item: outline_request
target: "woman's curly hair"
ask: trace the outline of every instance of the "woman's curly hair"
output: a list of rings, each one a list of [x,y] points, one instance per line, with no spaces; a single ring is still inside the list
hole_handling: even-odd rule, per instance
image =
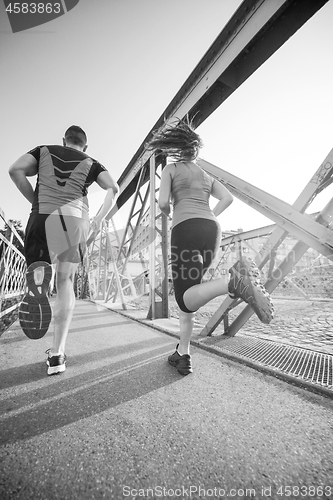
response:
[[[177,123],[170,128],[163,126],[153,132],[153,136],[151,140],[146,143],[146,149],[160,152],[166,156],[171,157],[178,161],[190,161],[196,159],[200,149],[203,145],[201,138],[195,131],[191,123],[188,119],[179,119]]]

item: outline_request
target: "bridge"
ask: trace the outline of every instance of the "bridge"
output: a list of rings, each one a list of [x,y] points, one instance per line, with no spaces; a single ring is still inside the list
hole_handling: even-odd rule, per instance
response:
[[[55,388],[48,410],[36,393],[51,390],[45,385],[39,386],[39,375],[32,374],[38,363],[29,366],[26,382],[34,395],[25,400],[24,384],[5,401],[2,444],[11,446],[25,438],[24,456],[28,457],[30,439],[43,460],[48,460],[38,447],[47,446],[42,433],[56,434],[61,426],[69,426],[69,438],[76,450],[80,432],[74,425],[82,416],[85,434],[90,437],[92,425],[101,434],[109,418],[116,437],[120,436],[115,413],[95,416],[119,404],[126,404],[126,415],[117,415],[132,433],[134,419],[146,425],[148,417],[144,406],[148,404],[151,415],[150,425],[155,426],[157,414],[164,413],[172,435],[176,436],[173,418],[184,437],[189,428],[180,421],[187,416],[183,407],[177,415],[172,408],[173,396],[165,385],[175,382],[164,368],[159,372],[158,364],[177,336],[177,319],[173,296],[168,256],[169,240],[169,219],[158,211],[157,197],[164,160],[146,151],[144,145],[156,127],[188,115],[198,127],[262,64],[325,4],[327,0],[245,0],[240,6],[147,135],[119,179],[120,194],[114,207],[101,226],[100,232],[89,240],[88,253],[76,276],[75,289],[78,301],[74,321],[73,344],[79,352],[72,378],[65,379],[60,392]],[[225,436],[235,425],[242,430],[244,440],[232,430],[238,452],[237,473],[263,496],[266,482],[254,481],[252,475],[269,478],[276,485],[275,498],[282,498],[277,486],[279,481],[300,479],[308,485],[320,476],[321,484],[330,480],[329,435],[330,420],[328,412],[333,391],[333,353],[330,341],[317,346],[296,341],[293,331],[304,325],[331,335],[333,319],[330,310],[332,295],[333,199],[319,212],[306,214],[315,198],[332,184],[333,176],[333,149],[314,166],[313,174],[301,191],[296,194],[294,204],[289,204],[203,159],[198,162],[211,175],[220,181],[240,200],[269,218],[273,224],[250,231],[231,231],[224,233],[218,258],[204,279],[220,276],[243,254],[251,256],[261,270],[265,285],[278,305],[276,318],[267,332],[253,317],[251,308],[240,301],[227,298],[221,303],[213,303],[209,311],[198,318],[193,341],[195,361],[200,368],[199,373],[208,366],[207,376],[198,376],[197,395],[184,381],[175,403],[178,408],[190,392],[199,411],[193,420],[196,431],[200,428],[200,418],[214,429],[221,409],[208,398],[222,398]],[[0,211],[6,229],[0,235],[0,324],[5,354],[21,340],[21,333],[16,323],[17,311],[24,289],[25,262],[16,242],[23,242],[7,215]],[[140,448],[145,443],[155,458],[162,453],[160,446],[152,443],[142,427],[132,442],[129,435],[124,447],[134,446],[136,456],[129,466],[129,478],[134,481],[136,471],[145,469]],[[211,438],[203,431],[207,443],[201,448],[199,482],[209,476],[202,452],[206,453],[212,475],[217,479],[218,471],[210,456],[217,457],[213,441],[222,443],[215,429]],[[18,349],[2,378],[4,392],[20,384],[24,369],[19,360],[20,354]],[[288,421],[282,440],[291,440],[290,454],[276,464],[277,472],[274,480],[273,455],[279,452],[279,444],[270,438],[265,426],[278,433]],[[252,453],[254,435],[263,434],[261,451],[267,466],[246,469],[240,455]],[[105,358],[100,359],[94,351],[87,327],[101,332],[99,341],[105,344]],[[179,443],[167,444],[166,430],[156,423],[165,449],[182,448],[178,457],[195,464]],[[115,226],[114,215],[125,205],[130,207],[125,229],[120,232]],[[115,450],[119,466],[113,473],[116,477],[127,468],[120,443],[116,443]],[[59,422],[53,417],[64,394],[71,411],[65,411]],[[233,485],[232,461],[237,459],[233,453],[225,463],[227,484]],[[110,459],[105,444],[94,435],[95,453]],[[99,461],[80,446],[85,470]],[[297,461],[292,456],[293,450],[305,457],[309,465],[294,473]],[[259,412],[258,422],[236,412],[245,400],[251,416]],[[293,325],[284,306],[287,301],[299,315]],[[80,362],[89,364],[94,375],[90,381],[86,376]],[[37,487],[38,477],[27,457],[33,486]],[[15,481],[9,481],[12,496],[21,480],[15,472]],[[34,421],[40,407],[47,417],[42,424]],[[99,397],[96,391],[110,387],[113,396]],[[110,325],[114,326],[123,338],[108,335]],[[35,359],[33,346],[24,341],[24,349]],[[200,444],[190,432],[193,448],[199,454]],[[159,395],[155,407],[149,401],[153,390]],[[74,489],[86,498],[96,498],[89,491]],[[84,479],[80,468],[67,476]],[[273,454],[264,449],[265,438],[273,447]],[[284,328],[282,339],[274,335],[274,329]],[[61,467],[61,453],[55,453],[55,461]],[[164,477],[161,470],[152,471],[155,478]],[[80,397],[87,401],[84,411],[80,409]],[[104,485],[108,485],[107,470],[103,468]],[[121,498],[119,491],[110,493],[110,498]],[[129,375],[136,375],[138,384],[129,381]],[[112,373],[107,371],[114,352]],[[88,356],[81,345],[82,338],[86,344]],[[280,409],[289,404],[290,414]],[[244,371],[236,371],[237,362]],[[133,397],[144,402],[134,404]],[[313,497],[309,489],[304,497]],[[183,476],[180,464],[178,478]],[[317,467],[322,459],[326,465]],[[31,418],[27,424],[26,411]],[[333,489],[325,493],[333,496]]]
[[[144,145],[156,127],[187,115],[199,126],[262,64],[327,2],[323,1],[281,1],[276,2],[264,1],[244,1],[224,28],[150,131],[119,179],[120,195],[95,238],[90,240],[88,255],[77,275],[75,285],[78,298],[88,298],[124,312],[135,308],[146,309],[148,319],[166,325],[170,323],[170,304],[173,300],[168,256],[169,224],[168,218],[159,212],[157,205],[159,183],[164,160],[146,151]],[[208,279],[225,274],[243,252],[253,258],[261,271],[267,290],[276,297],[331,300],[332,252],[333,240],[332,225],[333,199],[319,212],[308,216],[305,212],[317,196],[333,182],[333,149],[314,169],[313,175],[291,205],[202,159],[198,163],[228,188],[234,196],[272,220],[273,225],[246,232],[231,232],[224,234],[218,261],[209,272]],[[214,342],[225,354],[238,356],[253,364],[252,343],[246,337],[237,335],[240,331],[244,333],[254,311],[237,300],[225,299],[211,314],[211,318],[202,326],[197,340],[204,345]],[[328,388],[333,384],[333,367],[331,353],[303,351],[299,345],[293,349],[271,343],[262,337],[256,341],[256,349],[264,350],[264,367],[280,371],[275,361],[282,356],[288,369],[288,375]],[[24,289],[24,258],[13,242],[22,240],[15,229],[1,211],[0,215],[6,225],[6,234],[0,234],[1,243],[0,292],[1,308],[0,317],[2,333],[14,318]],[[128,220],[124,230],[118,232],[113,220],[114,214],[126,204],[130,205]],[[296,357],[298,362],[290,361]]]

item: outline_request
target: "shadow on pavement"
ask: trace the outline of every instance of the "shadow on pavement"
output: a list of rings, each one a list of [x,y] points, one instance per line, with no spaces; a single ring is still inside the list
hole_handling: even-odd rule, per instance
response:
[[[127,353],[127,357],[109,364],[97,369],[91,369],[79,375],[66,378],[66,374],[57,377],[57,382],[11,398],[4,401],[6,408],[2,409],[0,445],[2,445],[30,438],[94,415],[141,396],[179,380],[181,377],[176,370],[167,364],[166,357],[170,352],[170,345],[161,345],[132,356],[128,357],[129,345],[71,358],[71,366],[80,365],[95,358],[120,356]],[[17,369],[13,369],[6,372],[7,384],[12,376],[17,377]],[[131,351],[138,349],[147,342],[141,342],[131,347]],[[24,370],[19,368],[20,373],[19,378],[24,376],[26,384],[26,366]],[[28,372],[32,373],[37,364],[32,364]],[[43,380],[46,377],[44,367]]]
[[[18,324],[10,333],[14,336],[4,339],[0,339],[1,344],[6,345],[24,341],[28,340],[27,338]],[[116,323],[114,322],[114,318],[112,318],[112,322],[109,323],[110,328],[114,328],[118,326],[122,326],[127,324],[132,325],[134,320],[123,320]],[[92,326],[90,324],[81,327],[71,328],[70,333],[83,332],[91,330]],[[102,329],[109,325],[103,323],[101,324],[94,324],[93,329]],[[86,322],[90,319],[96,318],[96,314],[83,315]],[[103,316],[110,320],[110,315],[109,311],[106,312],[109,314],[104,314]],[[52,335],[52,324],[49,330],[46,335]],[[100,314],[98,317],[98,321],[100,321]],[[82,320],[82,317],[79,318]],[[75,321],[74,319],[73,325]]]
[[[58,383],[68,384],[72,387],[75,387],[75,378],[79,383],[86,380],[91,380],[91,371],[81,374],[77,377],[66,378],[67,373],[57,376],[48,377],[46,374],[46,353],[45,358],[39,362],[11,368],[0,371],[0,390],[6,389],[12,387],[24,385],[41,380],[46,380],[54,382],[56,378]],[[67,365],[70,369],[76,366],[80,366],[84,367],[85,363],[99,362],[110,357],[110,364],[114,364],[112,360],[117,356],[121,355],[125,355],[127,359],[121,361],[122,365],[130,364],[133,359],[129,354],[147,345],[147,341],[144,340],[139,342],[130,344],[126,344],[115,347],[105,348],[94,351],[90,351],[80,355],[73,355],[67,358]],[[163,341],[159,338],[150,340],[150,346],[156,345],[156,350]],[[50,386],[47,387],[48,394],[52,390]],[[15,397],[15,401],[19,401],[20,397]],[[44,389],[44,387],[38,390]]]

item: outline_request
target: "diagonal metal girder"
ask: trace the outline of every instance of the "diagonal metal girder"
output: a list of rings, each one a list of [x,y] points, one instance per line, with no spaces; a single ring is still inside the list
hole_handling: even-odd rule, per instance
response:
[[[204,160],[200,159],[198,163],[202,168],[225,185],[231,193],[247,204],[275,222],[285,230],[291,233],[299,239],[329,258],[333,259],[333,230],[323,226],[308,216],[303,214],[296,210],[293,206],[266,192]]]
[[[303,213],[306,209],[320,192],[331,184],[333,179],[333,149],[328,155],[301,192],[294,203],[292,208]],[[271,251],[277,248],[288,233],[285,228],[277,226],[274,230],[269,238],[255,259],[255,261],[259,268],[262,268],[269,258]],[[212,333],[222,320],[227,311],[238,303],[238,301],[227,297],[210,319],[203,329],[200,335],[204,336],[213,334]],[[243,325],[242,318],[249,317],[251,314],[247,306],[244,310],[231,326],[233,333]],[[247,191],[246,182],[234,177],[234,181],[236,179],[245,185],[240,192],[241,195]],[[221,175],[221,169],[217,169],[220,181],[225,182]],[[237,195],[239,186],[237,187],[234,186],[233,192]],[[303,243],[305,249],[307,243]],[[230,174],[224,173],[228,176]]]
[[[116,203],[108,217],[112,217],[123,204],[135,193],[139,171],[149,160],[152,153],[145,151],[144,145],[151,136],[153,130],[162,125],[166,121],[172,121],[175,117],[182,118],[187,114],[191,117],[195,116],[195,126],[199,125],[219,106],[257,69],[329,0],[244,0],[185,82],[146,137],[119,179],[120,193]],[[149,179],[149,174],[145,178],[146,183]]]
[[[247,231],[246,232],[236,233],[232,235],[228,236],[222,238],[220,247],[223,247],[231,244],[235,239],[235,237],[238,242],[238,238],[239,239],[243,241],[250,240],[270,234],[276,227],[276,226],[277,225],[273,224],[271,225],[262,227]]]
[[[266,290],[270,293],[272,293],[309,248],[307,244],[302,241],[298,241],[290,252],[275,270],[271,274],[265,284]],[[229,327],[227,333],[228,336],[234,336],[238,331],[254,313],[252,309],[248,304]],[[316,219],[321,224],[332,229],[333,229],[333,199],[331,199],[324,209],[317,215]]]

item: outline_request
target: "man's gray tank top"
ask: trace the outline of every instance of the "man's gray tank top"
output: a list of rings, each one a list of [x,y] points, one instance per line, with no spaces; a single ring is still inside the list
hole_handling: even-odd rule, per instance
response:
[[[172,227],[186,220],[194,218],[202,218],[216,221],[217,220],[209,205],[209,199],[211,192],[214,179],[210,176],[196,164],[192,162],[177,162],[174,175],[171,186],[171,193],[174,211],[172,221]]]

